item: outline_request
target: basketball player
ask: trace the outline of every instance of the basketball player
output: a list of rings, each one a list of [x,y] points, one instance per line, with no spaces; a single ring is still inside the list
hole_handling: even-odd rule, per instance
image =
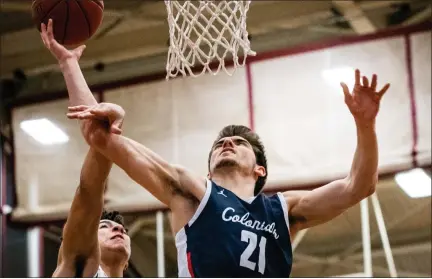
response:
[[[58,265],[52,277],[123,277],[123,271],[127,268],[130,253],[130,239],[126,233],[123,223],[123,217],[116,212],[103,212],[104,192],[107,178],[113,163],[93,148],[90,148],[81,171],[80,180],[63,232],[63,237],[58,256]],[[50,20],[47,29],[43,23],[41,29],[41,36],[45,45],[58,60],[59,64],[63,71],[69,92],[75,92],[70,96],[70,105],[76,105],[80,104],[93,105],[98,103],[88,89],[85,83],[77,83],[72,80],[73,73],[79,71],[78,61],[84,48],[82,47],[69,51],[54,40],[52,30],[52,21]],[[114,120],[111,131],[120,135],[124,111]],[[92,121],[85,120],[81,122],[82,129],[91,129]]]
[[[375,127],[375,121],[381,99],[388,88],[388,83],[381,91],[376,92],[377,77],[373,75],[371,85],[365,76],[360,84],[360,73],[357,69],[355,87],[352,94],[348,91],[346,84],[342,84],[346,104],[354,117],[357,129],[357,147],[350,173],[347,177],[332,182],[312,191],[288,191],[268,197],[260,193],[267,177],[265,152],[257,134],[243,126],[227,126],[222,130],[211,148],[208,162],[209,170],[208,179],[201,178],[182,167],[171,165],[150,150],[138,143],[125,137],[109,133],[100,128],[90,131],[83,131],[87,142],[124,169],[130,177],[143,186],[171,209],[173,216],[172,220],[178,254],[179,276],[214,277],[286,277],[290,274],[292,262],[291,240],[299,230],[311,227],[329,221],[374,192],[377,179],[378,154]],[[70,108],[69,118],[88,119],[113,118],[122,108],[112,104],[100,104],[92,107],[84,106]]]
[[[83,106],[70,107],[68,117],[72,119],[89,119],[100,123],[87,130],[82,129],[83,135],[89,144],[120,167],[133,179],[171,209],[172,213],[172,222],[178,254],[179,277],[288,277],[291,271],[292,261],[291,240],[300,230],[328,222],[373,193],[377,182],[378,153],[375,122],[381,100],[389,85],[377,92],[377,76],[373,75],[371,82],[365,77],[361,79],[360,72],[356,69],[354,90],[350,92],[345,84],[341,84],[345,98],[345,102],[353,116],[357,131],[357,146],[350,172],[345,178],[337,180],[311,191],[288,191],[270,196],[260,194],[267,177],[267,164],[264,148],[257,134],[246,127],[231,125],[223,128],[210,150],[208,162],[209,171],[207,178],[200,177],[183,167],[170,164],[141,144],[126,137],[108,132],[102,125],[100,118],[110,122],[122,109],[115,104],[101,104],[93,106]],[[69,73],[67,82],[74,84],[86,84],[78,67]],[[74,95],[81,93],[71,87],[69,94]]]

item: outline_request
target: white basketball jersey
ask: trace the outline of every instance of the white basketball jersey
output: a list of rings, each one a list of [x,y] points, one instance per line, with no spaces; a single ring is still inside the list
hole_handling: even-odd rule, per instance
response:
[[[99,267],[96,274],[95,274],[94,278],[106,278],[108,277],[106,273],[104,272],[100,266]]]

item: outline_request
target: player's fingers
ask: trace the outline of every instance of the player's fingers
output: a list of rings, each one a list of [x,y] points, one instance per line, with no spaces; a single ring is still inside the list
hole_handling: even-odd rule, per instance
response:
[[[85,106],[81,106],[77,107],[70,107],[70,109],[68,111],[69,114],[77,114],[77,115],[81,114],[85,112],[90,112],[90,110],[88,107],[86,110]]]
[[[102,117],[107,117],[109,113],[109,111],[100,106],[96,106],[98,107],[95,107],[91,109],[90,108],[90,112],[94,114],[95,115]]]
[[[347,101],[351,100],[352,96],[349,91],[348,87],[345,83],[341,82],[340,84],[342,88],[345,98],[345,101]]]
[[[41,38],[43,43],[45,47],[49,48],[49,45],[48,45],[46,37],[42,34],[41,33]]]
[[[89,111],[85,111],[80,113],[79,114],[77,118],[80,119],[97,119],[97,116],[92,113]]]
[[[43,43],[45,47],[48,47],[48,45],[45,37],[43,36],[45,35],[41,35],[41,38]]]
[[[74,52],[78,55],[79,58],[81,56],[86,47],[86,45],[81,45],[83,46],[80,46],[75,49],[74,48]]]
[[[46,33],[47,33],[46,29],[46,25],[43,23],[41,23],[41,37],[44,44],[46,45],[47,36]]]
[[[112,124],[112,128],[116,129],[117,131],[121,131],[121,127],[123,122],[123,119],[116,119]]]
[[[371,84],[371,88],[373,91],[374,92],[376,91],[377,81],[377,75],[375,74],[373,74]]]
[[[78,47],[77,46],[76,50],[82,53],[86,48],[86,45],[82,45]]]
[[[41,34],[42,36],[46,35],[46,31],[47,32],[45,23],[41,23]]]
[[[48,21],[48,30],[49,32],[53,32],[53,21],[51,17]]]
[[[362,77],[363,87],[367,87],[365,88],[369,87],[369,82],[366,76],[364,76]]]
[[[48,24],[47,31],[46,35],[47,33],[47,39],[51,41],[52,40],[54,40],[53,29],[53,23],[52,19],[49,19]]]
[[[381,99],[382,97],[385,93],[386,93],[390,86],[390,85],[388,82],[377,94]]]
[[[355,85],[360,85],[360,72],[357,68],[355,71]]]
[[[82,113],[80,112],[74,112],[70,113],[67,113],[66,116],[70,119],[78,119],[78,116]]]
[[[86,105],[80,105],[76,106],[72,106],[68,107],[68,111],[81,111],[91,108],[90,106]]]
[[[111,132],[115,134],[119,134],[119,136],[122,132],[122,131],[119,127],[112,125],[111,128]]]

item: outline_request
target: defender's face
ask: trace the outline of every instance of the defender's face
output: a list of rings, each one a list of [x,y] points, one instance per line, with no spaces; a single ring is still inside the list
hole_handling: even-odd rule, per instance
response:
[[[116,252],[124,254],[129,259],[131,251],[130,242],[130,238],[127,234],[127,232],[124,227],[120,224],[116,222],[109,220],[101,220],[99,224],[98,236],[99,242],[100,247],[102,252],[107,251]]]
[[[239,167],[243,170],[252,172],[256,163],[256,158],[252,147],[248,141],[243,138],[239,136],[235,136],[231,137],[226,137],[219,140],[213,147],[210,162],[210,173],[213,173],[216,169],[224,167],[230,167],[234,166]]]

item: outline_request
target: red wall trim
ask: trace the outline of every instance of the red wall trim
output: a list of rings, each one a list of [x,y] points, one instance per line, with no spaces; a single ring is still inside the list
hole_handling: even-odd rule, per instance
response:
[[[432,30],[432,22],[427,21],[419,24],[400,28],[393,28],[380,31],[372,34],[349,36],[345,36],[334,39],[305,44],[286,49],[260,53],[256,57],[247,57],[247,63],[251,63],[264,60],[271,59],[283,56],[292,55],[333,47],[387,38],[392,37],[407,35],[428,30]],[[166,79],[166,72],[160,72],[154,74],[142,76],[138,76],[123,80],[100,84],[91,85],[90,88],[93,92],[102,91],[149,82]],[[10,105],[10,108],[17,107],[39,102],[50,101],[60,99],[67,98],[67,92],[64,90],[55,92],[30,97],[19,101]],[[224,62],[227,67],[233,65],[232,61],[228,60]],[[218,63],[211,63],[210,68],[214,69],[218,67]],[[192,70],[195,72],[200,71],[201,67],[197,67]],[[241,56],[238,60],[242,60]]]
[[[39,254],[39,269],[40,267],[39,273],[39,277],[44,277],[48,276],[45,274],[44,273],[44,242],[45,244],[44,237],[44,229],[41,225],[39,228],[40,232],[40,244],[39,249],[40,247]],[[49,277],[51,274],[48,275]]]
[[[102,90],[98,91],[96,94],[96,98],[99,103],[104,102],[105,100],[104,95],[104,91]]]
[[[429,30],[432,30],[432,22],[427,22],[416,25],[414,25],[401,28],[395,28],[383,30],[375,33],[362,35],[348,36],[341,37],[334,39],[324,41],[320,41],[303,45],[299,45],[288,49],[285,49],[258,54],[257,56],[248,58],[248,62],[254,62],[276,58],[291,55],[293,55],[335,47],[377,40],[406,35]]]
[[[2,192],[0,203],[1,208],[0,210],[2,213],[2,228],[1,232],[2,234],[0,239],[1,243],[0,248],[1,246],[0,256],[1,254],[1,267],[0,274],[4,275],[6,260],[5,262],[6,256],[6,236],[7,216],[3,214],[3,207],[6,203],[7,199],[6,200],[7,188],[6,190],[7,184],[7,179],[6,174],[7,176],[6,156],[3,149],[1,168],[1,194]],[[4,143],[0,141],[0,144],[4,144]]]
[[[342,37],[334,39],[301,45],[291,48],[268,52],[261,53],[254,57],[252,56],[247,58],[247,64],[259,61],[290,55],[298,54],[332,47],[352,44],[380,39],[405,35],[430,30],[432,30],[432,22],[427,22],[416,25],[400,28],[387,29],[376,33],[364,35],[348,37]],[[163,72],[164,73],[157,73],[152,75],[136,77],[126,80],[113,82],[113,83],[91,86],[92,91],[101,91],[121,87],[134,85],[146,82],[152,82],[152,81],[165,79],[167,73]],[[233,65],[232,61],[229,60],[224,62],[227,67]],[[214,62],[209,67],[213,69],[217,68],[218,63]],[[193,71],[200,71],[201,67],[196,67]]]
[[[251,65],[250,63],[246,63],[245,68],[246,66],[246,77],[248,96],[248,103],[249,123],[249,127],[253,132],[255,129],[255,124],[254,119],[255,115],[254,110],[253,89],[252,75],[251,70]]]
[[[412,49],[411,40],[409,34],[404,36],[405,49],[405,53],[407,72],[408,86],[409,90],[410,104],[411,111],[412,135],[412,149],[411,154],[413,167],[418,167],[417,156],[418,131],[417,114],[417,110],[415,97],[414,78],[413,74],[412,55]]]

